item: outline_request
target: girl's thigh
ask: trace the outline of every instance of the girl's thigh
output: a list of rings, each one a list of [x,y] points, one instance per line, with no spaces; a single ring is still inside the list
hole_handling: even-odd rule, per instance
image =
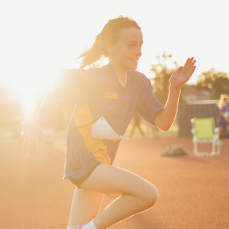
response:
[[[96,216],[98,212],[103,198],[103,194],[98,192],[93,191],[89,189],[79,188],[81,189],[76,188],[74,194],[74,195],[72,203],[72,207],[71,212],[76,216],[86,212],[88,217],[91,218]]]
[[[69,221],[69,227],[73,227],[80,224],[86,224],[96,217],[98,213],[103,197],[103,194],[101,193],[96,192],[89,189],[79,188],[81,189],[76,188],[74,193],[71,210]]]
[[[138,197],[152,195],[157,195],[157,191],[156,187],[146,180],[137,175],[130,172],[126,170],[110,165],[105,164],[101,164],[95,169],[88,179],[81,184],[82,188],[90,189],[102,193],[112,195],[119,195],[117,196],[126,195],[130,195]]]
[[[92,209],[94,208],[96,209],[92,211],[98,211],[102,201],[104,195],[101,193],[89,189],[79,188],[81,189],[76,188],[74,193],[73,200],[73,204],[76,203],[77,203],[77,207],[76,205],[75,208],[78,208],[82,210],[85,206],[86,210],[88,208]],[[83,206],[80,206],[81,205]]]

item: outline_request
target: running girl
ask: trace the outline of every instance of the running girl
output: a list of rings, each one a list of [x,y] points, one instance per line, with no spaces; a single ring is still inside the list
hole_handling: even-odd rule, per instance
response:
[[[105,130],[101,139],[94,136],[90,127],[101,118],[108,123],[118,136],[123,135],[133,115],[136,111],[147,121],[154,124],[163,131],[169,130],[176,116],[181,89],[195,71],[195,58],[188,58],[184,66],[179,67],[170,79],[170,92],[164,108],[155,97],[150,80],[145,76],[137,71],[138,61],[142,54],[141,49],[143,42],[143,37],[141,29],[135,21],[127,17],[121,16],[108,22],[96,38],[92,47],[81,55],[82,65],[80,69],[65,70],[52,89],[54,98],[69,101],[76,104],[69,126],[67,141],[67,157],[65,167],[64,179],[67,179],[76,186],[71,209],[68,229],[104,229],[130,216],[150,208],[157,202],[158,192],[155,186],[146,180],[130,172],[112,165],[121,139],[109,139]],[[24,132],[19,144],[25,141],[24,152],[29,147],[30,156],[34,153],[37,136],[40,142],[41,136],[41,129],[37,121],[40,104],[38,104],[36,116],[24,120]],[[101,213],[97,215],[104,194],[120,196]],[[91,68],[87,70],[83,68],[90,66],[102,57],[109,57],[109,64],[100,68]]]

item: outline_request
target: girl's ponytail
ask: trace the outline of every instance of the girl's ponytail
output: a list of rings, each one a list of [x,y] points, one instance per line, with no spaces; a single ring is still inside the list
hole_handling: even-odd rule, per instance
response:
[[[100,59],[102,56],[102,54],[100,46],[100,34],[98,34],[95,38],[95,40],[91,48],[90,48],[86,50],[78,57],[76,58],[78,59],[82,58],[82,63],[80,67],[81,68],[83,68],[89,66]]]

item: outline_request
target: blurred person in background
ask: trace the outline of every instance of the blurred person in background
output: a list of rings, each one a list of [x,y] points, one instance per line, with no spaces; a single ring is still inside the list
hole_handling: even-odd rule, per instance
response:
[[[226,94],[222,94],[220,97],[220,99],[218,105],[220,112],[220,114],[218,120],[219,134],[219,138],[222,132],[223,128],[227,128],[228,134],[229,132],[229,106],[228,108],[229,100],[229,96]],[[218,140],[216,143],[220,145],[224,144],[221,142],[223,141]]]
[[[147,137],[150,138],[151,138],[151,132],[152,134],[152,138],[154,139],[159,138],[159,130],[156,125],[150,123],[146,121],[145,120],[146,131]]]
[[[136,112],[133,117],[132,129],[131,130],[130,138],[132,138],[135,130],[135,128],[139,128],[138,129],[142,135],[144,139],[145,137],[145,135],[141,127],[141,119],[140,115]]]
[[[116,167],[112,165],[119,147],[120,139],[107,139],[106,133],[101,139],[94,136],[91,130],[91,126],[103,117],[119,137],[124,134],[135,112],[139,113],[145,120],[156,125],[161,130],[168,131],[175,119],[177,113],[181,89],[192,75],[196,67],[194,58],[188,58],[185,64],[177,69],[170,78],[170,85],[168,99],[164,108],[156,98],[150,80],[143,74],[137,71],[138,61],[142,54],[141,49],[143,42],[141,27],[133,20],[127,17],[121,16],[115,19],[109,20],[95,40],[91,48],[86,51],[79,57],[83,59],[81,69],[72,69],[64,70],[60,77],[52,88],[54,98],[73,102],[75,106],[68,128],[67,141],[67,157],[65,166],[64,179],[68,179],[75,187],[68,227],[68,229],[105,229],[133,215],[146,210],[154,206],[158,198],[158,192],[156,187],[148,181],[139,176],[121,168]],[[24,143],[24,154],[28,148],[30,157],[34,154],[37,140],[41,142],[42,130],[38,122],[39,111],[44,99],[38,102],[33,116],[25,117],[22,137],[17,145]],[[107,208],[98,215],[99,210],[104,194],[120,196],[107,207]],[[109,64],[99,68],[84,69],[99,60],[102,57],[109,57]]]

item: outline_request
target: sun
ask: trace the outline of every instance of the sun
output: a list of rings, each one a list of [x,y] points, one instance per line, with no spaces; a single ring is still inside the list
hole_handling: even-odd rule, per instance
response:
[[[15,77],[15,75],[14,74],[7,77],[3,80],[3,82],[5,86],[12,94],[16,95],[15,103],[19,103],[22,109],[23,114],[21,115],[26,116],[31,116],[35,111],[37,105],[38,99],[39,99],[41,95],[43,95],[45,90],[49,91],[48,90],[48,86],[51,85],[51,80],[46,78],[45,82],[37,77],[32,80],[31,77],[26,77],[26,75]]]
[[[34,111],[36,107],[36,102],[38,99],[38,94],[34,92],[37,88],[33,88],[35,90],[33,91],[32,89],[32,87],[30,90],[28,90],[21,92],[21,99],[20,97],[22,107],[23,107],[24,114],[27,116],[28,116],[34,113]]]

